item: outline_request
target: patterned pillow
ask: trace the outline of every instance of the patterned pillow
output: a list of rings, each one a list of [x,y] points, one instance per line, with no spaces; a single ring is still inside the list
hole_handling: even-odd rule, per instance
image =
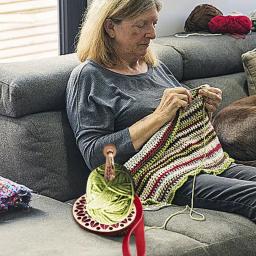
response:
[[[29,203],[31,199],[31,193],[32,191],[30,189],[23,185],[18,184],[8,179],[4,178],[0,176],[0,213],[16,208],[21,208],[25,209],[29,207]]]
[[[249,95],[251,95],[256,94],[256,47],[255,49],[247,52],[242,55],[242,59],[244,68],[247,78],[248,85],[248,89]]]

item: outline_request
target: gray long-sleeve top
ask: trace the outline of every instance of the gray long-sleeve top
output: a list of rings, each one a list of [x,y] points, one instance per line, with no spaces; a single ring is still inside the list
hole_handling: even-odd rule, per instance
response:
[[[66,96],[66,101],[67,113],[70,124],[75,136],[77,144],[81,152],[88,167],[93,169],[104,163],[105,160],[102,152],[104,145],[112,143],[116,145],[117,150],[117,154],[115,158],[116,162],[122,164],[136,153],[132,143],[128,128],[130,126],[147,115],[153,112],[158,105],[162,96],[163,92],[166,88],[180,86],[180,84],[174,77],[165,65],[161,61],[157,67],[149,67],[146,73],[135,75],[124,75],[109,70],[91,60],[88,60],[75,68],[71,74],[67,87]]]

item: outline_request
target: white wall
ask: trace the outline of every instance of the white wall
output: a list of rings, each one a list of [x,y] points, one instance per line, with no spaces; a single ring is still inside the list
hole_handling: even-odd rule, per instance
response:
[[[223,12],[224,15],[228,15],[234,12],[239,12],[248,15],[254,10],[256,10],[256,0],[214,0],[210,1],[204,0],[205,1],[193,0],[162,0],[163,7],[160,13],[159,20],[157,27],[157,36],[165,36],[179,32],[184,31],[184,25],[187,18],[191,12],[194,8],[196,6],[200,4],[210,4],[216,7]]]
[[[163,7],[160,13],[159,20],[157,27],[157,36],[165,36],[184,31],[184,25],[187,18],[191,12],[197,5],[202,4],[210,4],[216,7],[221,11],[222,11],[224,15],[228,15],[234,12],[239,12],[248,15],[253,11],[256,10],[256,0],[211,0],[213,1],[205,0],[162,0]],[[94,0],[87,0],[87,3],[89,3]]]

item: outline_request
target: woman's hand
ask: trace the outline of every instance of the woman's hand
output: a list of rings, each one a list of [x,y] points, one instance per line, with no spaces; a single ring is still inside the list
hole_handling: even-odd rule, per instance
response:
[[[174,119],[179,108],[183,108],[187,107],[192,100],[192,96],[189,90],[181,87],[171,88],[165,89],[164,93],[158,106],[152,114],[150,114],[129,127],[129,130],[132,142],[135,149],[136,150],[140,149],[148,139],[166,123]]]
[[[211,113],[215,112],[219,106],[222,100],[222,92],[219,88],[211,87],[210,86],[206,84],[207,85],[203,85],[203,88],[199,90],[199,95],[203,96],[205,100],[205,106],[208,112]]]
[[[165,89],[164,93],[158,106],[154,112],[153,113],[162,119],[164,123],[165,123],[174,119],[179,108],[185,108],[190,104],[192,100],[192,96],[189,90],[186,89],[181,87],[176,87],[178,88],[171,88]]]
[[[166,123],[174,119],[179,108],[183,108],[187,107],[192,100],[192,96],[189,90],[181,87],[175,88],[169,88],[165,90],[158,106],[153,113],[148,115],[131,126],[129,128],[130,136],[135,150],[139,150],[152,135],[157,131]]]

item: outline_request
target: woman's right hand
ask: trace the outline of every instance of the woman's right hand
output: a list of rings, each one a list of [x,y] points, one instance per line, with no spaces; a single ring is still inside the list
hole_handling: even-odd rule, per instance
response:
[[[153,113],[153,115],[155,115],[163,121],[163,124],[174,119],[179,108],[185,108],[190,104],[192,100],[192,96],[190,91],[185,88],[181,87],[176,87],[178,88],[171,88],[165,89],[162,97],[160,102],[158,106]]]
[[[147,116],[136,122],[136,123],[129,127],[130,137],[131,135],[131,140],[135,149],[135,150],[139,150],[152,135],[156,132],[166,123],[174,119],[179,108],[183,108],[187,107],[192,100],[192,95],[187,89],[180,87],[177,88],[169,88],[165,90],[158,106],[153,113]]]

